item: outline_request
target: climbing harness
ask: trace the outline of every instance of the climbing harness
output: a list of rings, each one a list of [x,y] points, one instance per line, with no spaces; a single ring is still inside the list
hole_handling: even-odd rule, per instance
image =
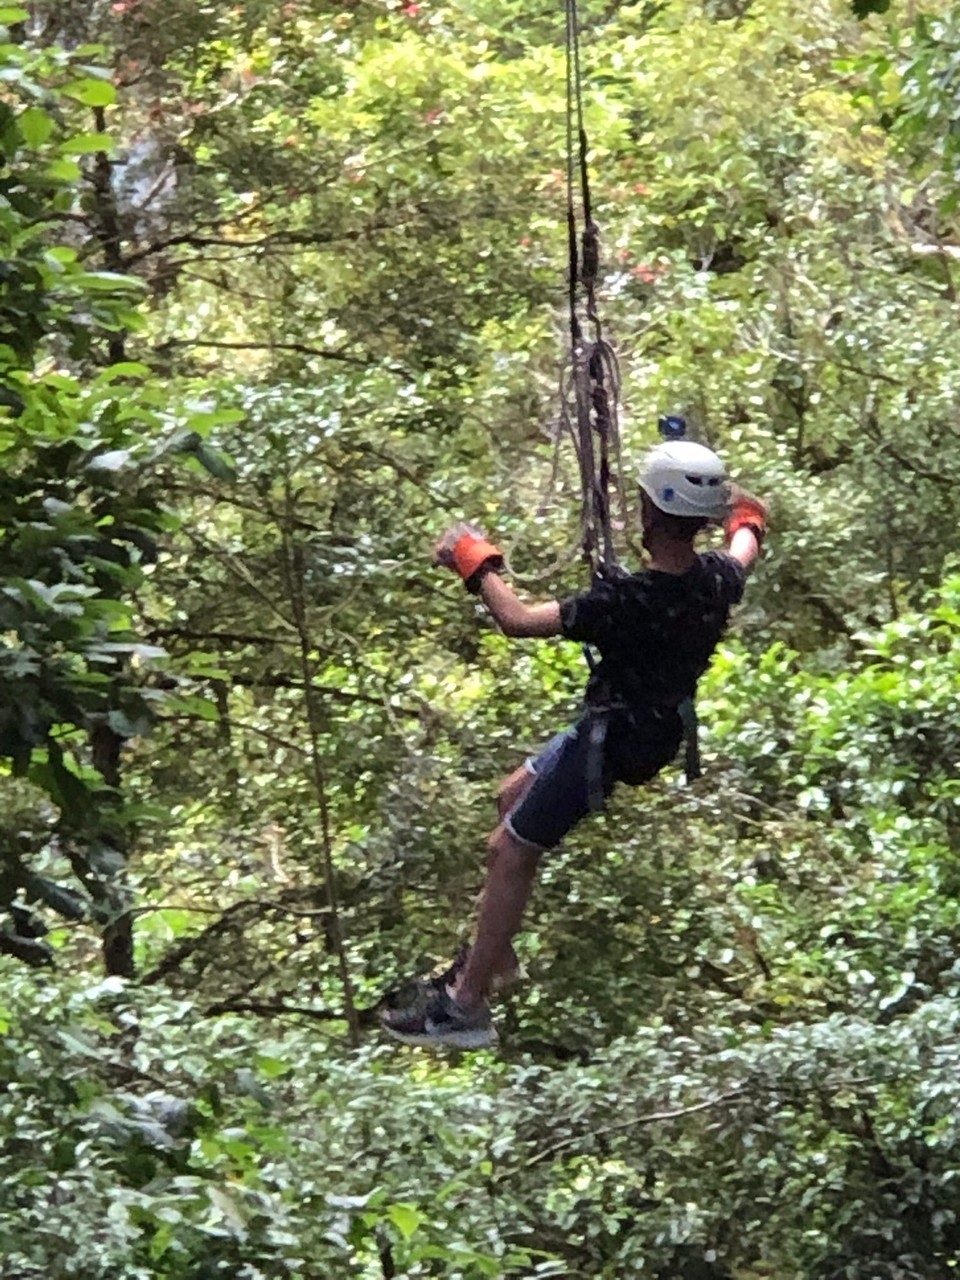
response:
[[[595,295],[600,265],[599,227],[594,219],[588,162],[589,148],[584,120],[578,0],[565,0],[566,32],[566,204],[568,240],[568,297],[571,376],[561,391],[564,423],[575,443],[581,482],[581,549],[593,581],[612,578],[622,572],[617,561],[611,515],[611,460],[615,464],[617,493],[625,527],[629,524],[628,505],[624,488],[619,419],[620,372],[616,354],[604,335]],[[603,760],[610,715],[620,707],[595,708],[589,716],[588,793],[591,811],[603,806]],[[688,783],[701,775],[696,712],[691,698],[677,708],[684,726],[686,776]],[[660,418],[659,431],[665,439],[682,439],[687,433],[684,418],[670,415]],[[597,664],[588,646],[583,651],[592,672]],[[578,220],[576,190],[578,184],[582,227]],[[572,389],[573,413],[568,407]],[[581,306],[585,312],[586,324],[581,319]]]

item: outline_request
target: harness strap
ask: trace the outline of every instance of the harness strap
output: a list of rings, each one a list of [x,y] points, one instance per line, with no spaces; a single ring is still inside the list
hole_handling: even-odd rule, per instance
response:
[[[590,708],[588,713],[591,729],[587,766],[588,795],[591,813],[602,808],[604,803],[603,782],[604,755],[611,708]],[[685,780],[688,785],[703,775],[699,743],[699,720],[694,699],[688,696],[675,707],[683,726]],[[583,645],[583,653],[591,674],[595,673],[599,665],[595,654],[588,645]],[[600,726],[595,734],[594,724]]]
[[[588,717],[589,733],[587,760],[587,793],[589,812],[593,813],[603,810],[605,799],[603,779],[605,748],[609,719],[608,713],[600,711],[592,711]]]
[[[685,750],[685,779],[688,784],[702,776],[702,771],[699,744],[699,721],[693,697],[687,697],[678,705],[677,710],[683,723]]]

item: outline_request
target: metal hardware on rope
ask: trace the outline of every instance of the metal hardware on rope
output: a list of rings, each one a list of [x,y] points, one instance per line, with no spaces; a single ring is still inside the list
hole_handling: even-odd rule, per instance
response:
[[[576,419],[575,437],[581,477],[581,545],[591,576],[612,576],[618,570],[610,510],[611,454],[616,462],[618,496],[625,519],[627,505],[622,483],[619,424],[617,409],[621,383],[616,354],[604,337],[596,303],[596,289],[600,268],[599,228],[593,217],[588,160],[588,143],[583,113],[577,0],[566,0],[567,174],[567,213],[569,269],[569,319]],[[579,285],[583,290],[586,315],[593,329],[593,341],[586,340],[578,313]],[[580,236],[574,195],[575,173],[579,176],[580,197],[584,227]]]

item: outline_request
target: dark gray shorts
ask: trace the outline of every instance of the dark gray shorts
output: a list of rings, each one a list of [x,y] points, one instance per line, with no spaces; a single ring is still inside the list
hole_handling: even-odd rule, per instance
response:
[[[591,791],[602,804],[619,780],[635,786],[654,778],[676,755],[682,736],[682,724],[674,712],[660,719],[653,720],[634,730],[614,720],[607,727],[600,758],[590,748],[591,717],[585,717],[549,741],[545,749],[527,764],[535,779],[523,797],[505,819],[505,826],[520,842],[536,850],[553,849],[591,810]]]

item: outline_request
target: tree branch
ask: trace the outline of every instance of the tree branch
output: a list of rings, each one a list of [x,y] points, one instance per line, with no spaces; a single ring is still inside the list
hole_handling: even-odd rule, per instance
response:
[[[588,1134],[574,1136],[548,1146],[524,1164],[523,1168],[530,1168],[550,1158],[559,1152],[577,1144],[583,1136],[594,1137],[604,1136],[637,1126],[669,1121],[713,1108],[742,1097],[747,1091],[742,1087],[689,1106],[639,1116],[602,1128],[591,1129]]]
[[[375,365],[376,361],[364,360],[341,351],[319,348],[297,342],[271,342],[267,343],[190,339],[170,339],[165,341],[156,348],[158,353],[162,353],[172,348],[207,348],[231,350],[264,351],[287,351],[307,356],[333,360],[363,368],[369,368]]]
[[[349,1021],[347,1014],[343,1011],[286,1004],[281,1001],[264,1001],[230,998],[226,998],[207,1007],[203,1012],[203,1016],[210,1017],[217,1016],[227,1013],[246,1013],[265,1017],[288,1016],[304,1017],[313,1021]],[[377,1006],[355,1009],[359,1025],[367,1027],[375,1025],[378,1011]]]
[[[257,634],[214,631],[209,632],[171,626],[153,627],[146,634],[150,640],[173,639],[181,639],[187,641],[208,642],[227,645],[259,645],[266,646],[295,644],[295,638]]]
[[[190,248],[204,249],[212,247],[228,248],[235,251],[245,251],[296,246],[303,249],[324,248],[350,241],[357,241],[378,232],[396,230],[414,221],[412,217],[393,222],[374,223],[338,233],[307,231],[301,232],[280,230],[267,235],[244,239],[214,234],[204,234],[198,231],[186,232],[152,243],[125,255],[124,261],[127,267],[173,248],[184,246]],[[238,222],[251,213],[262,209],[262,201],[256,210],[245,210],[229,219],[208,223],[211,228],[225,227],[231,221]]]

